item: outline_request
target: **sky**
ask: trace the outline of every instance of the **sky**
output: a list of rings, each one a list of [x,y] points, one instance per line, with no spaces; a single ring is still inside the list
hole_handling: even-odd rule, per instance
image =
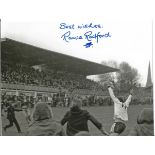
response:
[[[152,66],[152,21],[124,20],[126,21],[120,20],[104,21],[99,17],[92,20],[88,19],[68,19],[64,20],[60,19],[55,19],[44,22],[26,22],[16,21],[6,22],[2,20],[1,25],[1,36],[2,38],[6,37],[9,38],[26,43],[57,52],[62,53],[84,59],[99,63],[106,61],[113,60],[119,63],[123,61],[128,62],[132,67],[136,68],[141,76],[140,81],[144,87],[147,79],[148,65],[150,60]],[[97,39],[87,39],[85,33],[91,31],[92,35],[100,34],[104,35],[109,33],[111,37],[103,37],[99,38],[97,44]],[[70,32],[70,36],[73,37],[82,36],[83,39],[69,39],[65,33]],[[78,28],[78,26],[89,24],[92,23],[92,27],[86,28]],[[89,42],[92,42],[94,45],[86,49],[84,45]],[[96,28],[91,28],[95,25],[100,26]],[[65,35],[67,37],[61,37]]]

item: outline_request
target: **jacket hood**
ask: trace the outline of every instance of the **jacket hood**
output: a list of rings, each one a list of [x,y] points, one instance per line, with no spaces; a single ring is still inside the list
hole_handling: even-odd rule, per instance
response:
[[[140,124],[145,124],[143,123],[149,124],[153,124],[154,123],[153,114],[153,109],[151,108],[144,108],[139,115],[137,119],[137,123]]]
[[[34,121],[38,121],[46,119],[49,119],[53,117],[52,109],[45,103],[37,103],[34,108],[33,112],[32,113],[32,118]]]
[[[71,114],[76,115],[80,114],[82,111],[78,106],[74,106],[73,108],[72,106],[70,110]]]

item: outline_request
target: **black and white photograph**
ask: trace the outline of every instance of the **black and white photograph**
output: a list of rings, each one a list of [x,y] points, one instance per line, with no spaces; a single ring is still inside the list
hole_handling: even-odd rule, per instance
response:
[[[154,98],[155,94],[154,83],[154,48],[155,44],[154,40],[155,32],[154,4],[152,0],[116,0],[84,0],[73,1],[69,0],[15,0],[11,1],[7,0],[0,0],[0,106],[0,154],[10,155],[49,155],[53,154],[60,155],[80,155],[84,154],[93,155],[125,155],[137,154],[139,155],[154,154],[154,145],[155,141],[154,136]]]
[[[2,135],[5,136],[154,136],[153,93],[153,82],[152,78],[153,72],[153,59],[152,38],[153,32],[152,21],[106,21],[97,19],[90,21],[76,20],[64,21],[34,22],[4,22],[2,18],[1,23],[1,105]]]

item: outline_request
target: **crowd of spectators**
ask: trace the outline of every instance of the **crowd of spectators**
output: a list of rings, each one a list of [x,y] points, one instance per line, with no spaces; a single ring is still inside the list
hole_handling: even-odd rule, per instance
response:
[[[64,106],[66,101],[65,94],[59,92],[62,90],[61,88],[68,90],[71,94],[73,93],[78,94],[82,96],[81,98],[83,105],[83,106],[104,105],[111,105],[113,104],[109,96],[108,91],[104,91],[101,85],[91,80],[87,79],[83,76],[81,75],[77,75],[72,73],[68,73],[60,71],[56,71],[50,70],[52,71],[42,70],[42,71],[34,69],[33,67],[25,66],[18,64],[13,65],[5,63],[2,63],[1,72],[2,70],[2,82],[12,84],[16,84],[31,85],[48,87],[57,88],[60,90],[57,94],[53,95],[52,99],[49,103],[53,106],[61,105]],[[131,104],[152,104],[154,100],[150,97],[145,97],[145,99],[140,96],[141,97],[137,97],[133,99]],[[24,97],[19,95],[17,100],[21,103],[25,103],[25,99]],[[30,101],[31,105],[35,103],[35,98],[33,97],[32,96]],[[99,97],[99,94],[104,95],[103,97]],[[68,96],[68,102],[70,102],[70,98]],[[125,97],[125,95],[117,94],[123,96]],[[97,93],[97,92],[101,92],[102,93]],[[3,98],[2,96],[2,100],[4,101]],[[138,94],[142,94],[141,92]],[[83,94],[82,92],[83,89]]]
[[[56,71],[52,70],[50,71],[44,70],[40,71],[32,67],[20,65],[20,64],[11,65],[11,64],[2,63],[2,82],[8,83],[11,84],[19,84],[30,85],[43,86],[55,88],[62,88],[70,90],[75,89],[80,89],[97,90],[101,90],[102,88],[99,84],[91,80],[87,79],[83,75],[79,75],[62,71]]]
[[[15,105],[18,107],[28,106],[32,108],[36,103],[38,100],[43,101],[50,105],[52,107],[69,107],[71,102],[72,98],[71,96],[67,95],[64,93],[56,93],[51,96],[53,97],[50,97],[50,100],[41,96],[36,98],[33,96],[27,96],[23,94],[24,95],[15,96],[17,95],[7,95],[4,93],[5,94],[1,94],[2,110],[4,105],[5,107],[9,100],[10,100],[17,104]],[[111,106],[113,105],[113,101],[111,100],[110,96],[102,96],[90,95],[82,96],[78,95],[78,97],[82,102],[82,106],[88,106],[86,107],[93,106]],[[138,105],[149,104],[153,104],[153,99],[148,97],[143,98],[143,100],[141,100],[138,98],[134,97],[131,102],[131,105]],[[119,98],[123,98],[123,100],[127,99],[123,96],[119,96]]]

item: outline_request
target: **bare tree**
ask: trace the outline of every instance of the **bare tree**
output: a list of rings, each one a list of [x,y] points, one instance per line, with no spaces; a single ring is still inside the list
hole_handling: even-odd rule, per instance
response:
[[[127,62],[123,62],[119,64],[115,61],[103,61],[102,64],[112,67],[120,69],[120,71],[119,72],[103,74],[98,76],[100,83],[104,86],[102,87],[106,89],[106,86],[107,82],[111,81],[113,84],[115,88],[116,92],[124,92],[124,93],[129,91],[132,88],[139,86],[140,84],[139,82],[140,76],[137,70],[137,69],[134,68],[130,66]]]
[[[98,75],[98,77],[101,85],[102,84],[104,87],[105,83],[107,83],[109,81],[116,83],[117,82],[117,78],[118,74],[117,72],[112,72],[114,73],[109,73]],[[101,63],[104,65],[115,68],[119,68],[119,66],[117,62],[113,60],[109,60],[111,61],[102,61]]]
[[[125,91],[123,92],[129,91],[129,89],[136,87],[139,85],[139,80],[140,76],[137,70],[138,69],[136,69],[132,67],[126,62],[122,62],[119,66],[120,71],[117,77],[117,81],[119,85],[121,91]]]

